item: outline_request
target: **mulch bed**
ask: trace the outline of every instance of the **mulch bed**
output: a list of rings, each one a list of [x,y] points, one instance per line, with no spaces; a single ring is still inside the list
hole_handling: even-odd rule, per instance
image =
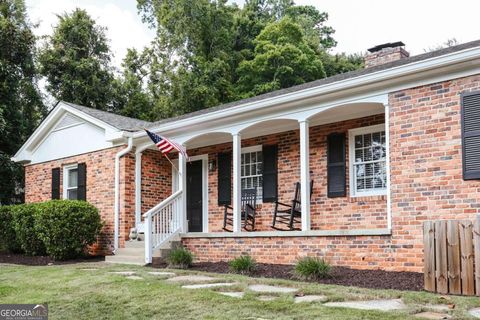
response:
[[[353,286],[376,289],[389,289],[402,290],[419,291],[423,290],[424,281],[422,273],[410,272],[394,272],[378,270],[360,270],[343,267],[333,267],[331,278],[321,279],[315,282],[326,284]],[[293,266],[289,265],[284,265],[257,263],[256,270],[250,275],[256,277],[275,278],[280,279],[299,280],[292,275]],[[218,273],[230,273],[229,267],[227,262],[217,262],[215,263],[197,263],[193,265],[191,269],[194,270]]]
[[[92,256],[81,258],[64,261],[57,261],[47,256],[27,256],[22,254],[0,253],[0,263],[4,263],[22,265],[34,266],[57,265],[72,264],[82,262],[99,262],[104,261],[104,257],[100,256]]]

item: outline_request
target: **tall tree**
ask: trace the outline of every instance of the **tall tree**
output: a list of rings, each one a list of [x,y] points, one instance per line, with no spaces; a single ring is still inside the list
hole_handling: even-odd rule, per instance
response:
[[[233,67],[231,62],[233,53],[234,36],[233,29],[233,13],[239,8],[227,4],[226,0],[216,1],[202,0],[196,1],[184,0],[162,1],[138,0],[138,6],[145,19],[157,28],[157,38],[152,52],[154,56],[151,67],[150,85],[155,101],[155,109],[161,117],[176,115],[201,109],[234,99],[233,93],[232,80]]]
[[[122,115],[139,119],[148,120],[152,117],[151,112],[152,99],[144,87],[146,86],[146,80],[149,74],[149,70],[148,66],[151,62],[150,56],[150,51],[146,49],[145,51],[140,53],[134,49],[128,49],[127,54],[122,64],[123,69],[121,78],[117,80],[117,90],[118,104],[122,106],[120,113]]]
[[[246,60],[240,63],[237,73],[240,75],[238,88],[240,97],[247,97],[256,95],[278,89],[284,88],[325,77],[325,73],[321,59],[310,46],[306,39],[300,26],[293,22],[292,18],[286,17],[281,20],[267,25],[255,40],[254,58],[251,60]]]
[[[48,37],[46,43],[40,51],[39,60],[41,74],[47,78],[47,89],[53,97],[59,100],[63,100],[102,110],[114,111],[118,109],[115,98],[115,84],[113,72],[110,62],[111,53],[107,41],[104,28],[96,24],[86,11],[78,8],[69,14],[58,15],[59,21],[52,35]]]
[[[0,2],[0,142],[0,204],[16,203],[22,201],[23,177],[23,169],[21,165],[11,162],[10,158],[33,131],[39,121],[46,112],[37,85],[36,71],[34,61],[34,51],[36,39],[32,31],[33,27],[26,16],[25,5],[22,0],[5,0]]]
[[[326,25],[328,15],[312,6],[298,6],[291,0],[246,0],[242,8],[223,0],[137,0],[137,6],[145,21],[157,30],[157,38],[151,52],[153,53],[148,87],[151,92],[154,106],[153,113],[157,118],[181,114],[205,108],[260,93],[324,77],[326,73],[322,64],[328,65],[328,71],[345,71],[359,66],[350,62],[348,55],[334,58],[327,51],[337,44],[333,38],[334,29]],[[286,36],[279,36],[276,28],[281,28],[281,32],[286,32]],[[283,27],[287,22],[294,30]]]

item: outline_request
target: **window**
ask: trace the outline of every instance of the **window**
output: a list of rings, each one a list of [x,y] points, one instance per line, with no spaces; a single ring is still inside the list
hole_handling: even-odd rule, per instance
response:
[[[66,199],[73,200],[77,200],[78,198],[78,169],[77,165],[70,165],[72,166],[68,166],[64,167],[64,172],[63,170],[64,175],[63,184],[64,191],[63,192],[63,198]]]
[[[257,188],[257,199],[260,200],[262,199],[262,181],[263,165],[262,146],[255,146],[255,147],[242,148],[241,161],[241,186],[242,190],[244,189]]]
[[[349,133],[350,157],[350,184],[352,196],[377,195],[381,195],[385,194],[387,181],[386,168],[386,144],[385,129],[384,124],[380,125],[350,130]]]

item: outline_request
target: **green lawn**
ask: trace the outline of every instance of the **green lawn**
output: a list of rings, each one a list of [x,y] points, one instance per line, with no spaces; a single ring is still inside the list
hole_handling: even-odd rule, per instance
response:
[[[145,267],[139,267],[98,263],[82,263],[69,265],[37,267],[6,265],[0,264],[0,303],[49,303],[50,319],[252,319],[405,319],[414,318],[412,314],[423,310],[424,304],[446,302],[440,296],[423,292],[406,292],[390,290],[374,290],[351,287],[324,285],[282,280],[258,279],[234,275],[213,275],[239,284],[234,288],[188,290],[180,288],[180,284],[173,284],[166,282],[160,277],[149,275],[147,271],[164,271]],[[308,303],[294,304],[292,295],[279,295],[278,299],[268,302],[258,301],[254,292],[248,292],[243,299],[227,297],[218,294],[213,290],[226,290],[243,289],[251,283],[279,284],[296,287],[306,294],[322,294],[328,296],[330,301],[354,300],[385,298],[401,298],[408,306],[408,310],[389,313],[325,307],[320,303]],[[457,307],[450,313],[457,319],[468,319],[466,309],[480,305],[480,298],[450,297]],[[122,275],[109,274],[109,271],[135,270],[145,280],[131,280]],[[81,268],[100,268],[95,271],[85,271]],[[174,270],[177,274],[194,272]]]

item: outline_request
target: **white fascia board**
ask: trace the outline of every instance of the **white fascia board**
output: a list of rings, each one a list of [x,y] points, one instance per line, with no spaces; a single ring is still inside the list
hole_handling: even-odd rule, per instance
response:
[[[42,122],[28,139],[11,159],[12,161],[17,162],[28,163],[31,155],[31,152],[37,144],[41,142],[48,133],[52,130],[55,123],[67,112],[72,114],[105,130],[105,140],[111,142],[111,137],[120,135],[120,137],[124,136],[124,132],[98,119],[67,105],[60,101]]]
[[[411,76],[411,83],[421,76],[420,73],[447,66],[458,64],[480,58],[480,47],[475,47],[444,55],[380,71],[349,79],[339,81],[278,96],[248,103],[242,104],[230,109],[219,110],[189,118],[179,120],[163,124],[159,127],[150,129],[156,132],[164,132],[203,123],[208,123],[216,120],[233,116],[287,103],[340,91],[345,95],[349,94],[348,89],[357,89],[363,86],[379,82],[400,78],[405,82],[405,77]],[[134,138],[138,138],[146,135],[144,131],[139,131],[134,134]],[[408,81],[401,86],[405,88],[410,87]]]

